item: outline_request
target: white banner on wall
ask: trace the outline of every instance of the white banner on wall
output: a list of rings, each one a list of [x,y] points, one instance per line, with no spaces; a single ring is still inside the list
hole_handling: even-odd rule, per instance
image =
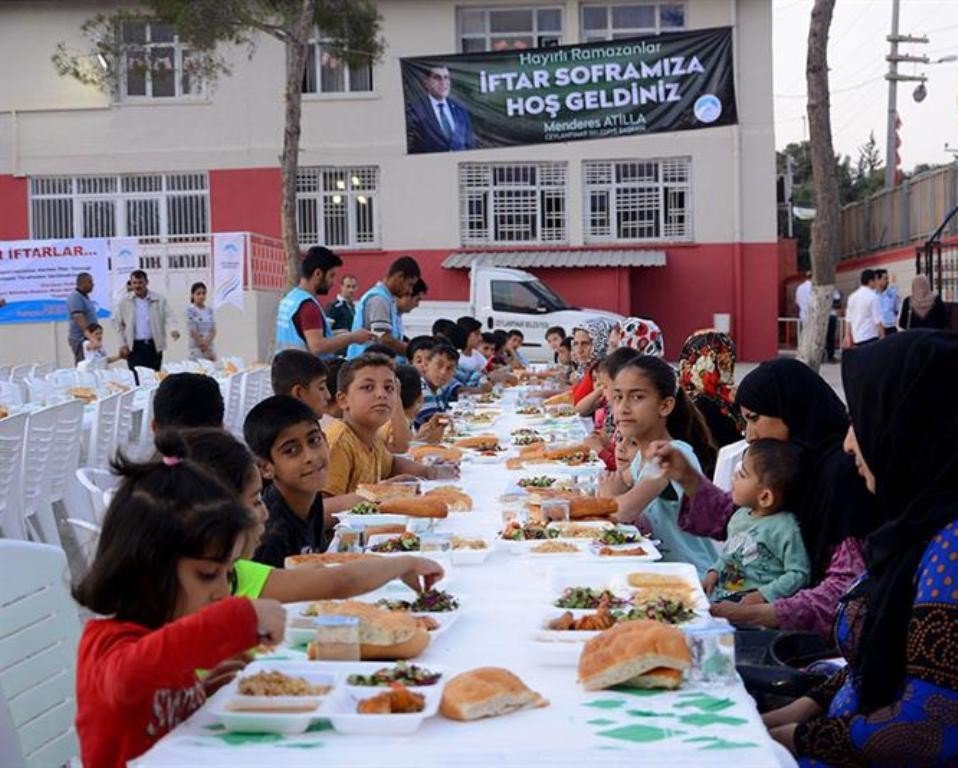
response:
[[[139,268],[138,238],[123,237],[125,238],[110,238],[109,243],[109,249],[111,264],[111,293],[114,307],[118,306],[119,302],[124,298],[127,292],[126,286],[130,273]]]
[[[241,310],[244,306],[243,281],[245,258],[245,236],[240,233],[231,233],[227,234],[214,234],[213,239],[213,262],[212,266],[213,280],[213,309],[216,310],[225,305],[231,305]]]
[[[6,302],[0,309],[0,324],[51,322],[68,320],[66,300],[76,287],[76,276],[82,272],[91,273],[94,283],[94,289],[90,297],[98,306],[98,318],[110,317],[110,278],[108,266],[108,240],[101,238],[90,239],[0,241],[0,297]]]

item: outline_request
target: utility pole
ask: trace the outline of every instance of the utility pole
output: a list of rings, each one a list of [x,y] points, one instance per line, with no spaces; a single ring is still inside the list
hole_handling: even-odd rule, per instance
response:
[[[790,239],[794,237],[794,216],[793,193],[794,160],[791,155],[786,155],[786,171],[784,179],[784,190],[785,204],[787,216],[787,237]]]
[[[897,83],[902,82],[918,82],[923,84],[928,78],[924,75],[915,76],[899,75],[898,70],[898,63],[929,63],[928,56],[919,56],[899,55],[899,43],[928,43],[928,37],[917,37],[899,34],[900,0],[892,0],[892,21],[891,34],[886,38],[890,45],[890,51],[886,59],[889,63],[889,70],[885,77],[889,84],[885,168],[885,188],[890,189],[895,186],[897,171],[897,148],[896,144],[898,116],[897,109]]]

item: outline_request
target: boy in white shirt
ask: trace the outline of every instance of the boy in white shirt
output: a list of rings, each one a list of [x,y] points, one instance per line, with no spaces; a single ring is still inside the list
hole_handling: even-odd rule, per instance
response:
[[[87,327],[88,338],[83,343],[83,358],[88,364],[88,368],[105,368],[109,365],[121,359],[122,355],[109,356],[103,344],[103,329],[101,325],[94,323]]]

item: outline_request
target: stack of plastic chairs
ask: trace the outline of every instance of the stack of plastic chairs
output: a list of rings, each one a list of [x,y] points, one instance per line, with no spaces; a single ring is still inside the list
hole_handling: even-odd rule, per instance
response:
[[[242,410],[243,402],[243,390],[245,381],[248,374],[243,371],[230,376],[227,381],[227,391],[225,399],[225,407],[224,424],[225,428],[238,437],[242,437],[242,429],[245,416]]]
[[[117,393],[97,401],[94,408],[93,422],[90,432],[85,455],[83,461],[85,466],[104,468],[108,466],[115,452],[121,393]]]
[[[30,413],[23,448],[24,455],[20,494],[20,513],[23,518],[23,528],[35,539],[60,546],[60,538],[53,512],[49,503],[48,486],[51,469],[50,459],[57,433],[57,424],[62,406],[73,405],[66,402],[60,406],[51,406]]]
[[[28,414],[20,413],[0,420],[0,528],[5,538],[27,539],[27,533],[23,519],[20,498],[23,464],[23,447],[26,437]]]
[[[80,633],[80,625],[77,608],[70,597],[67,561],[63,550],[52,546],[12,540],[0,540],[0,561],[4,566],[4,578],[0,580],[0,734],[0,764],[7,768],[34,768],[70,764],[78,754],[78,742],[74,727],[76,712],[75,689],[76,656]]]

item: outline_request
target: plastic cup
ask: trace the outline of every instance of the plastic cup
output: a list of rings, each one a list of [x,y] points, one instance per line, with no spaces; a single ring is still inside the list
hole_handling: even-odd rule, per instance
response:
[[[355,616],[328,615],[315,617],[314,624],[316,631],[314,646],[316,660],[341,661],[359,661],[361,657],[360,634],[360,619]]]
[[[738,680],[735,663],[735,631],[729,622],[723,619],[712,619],[707,625],[686,628],[685,633],[692,658],[692,663],[689,675],[690,682],[703,686],[716,686],[735,685]]]
[[[570,522],[570,504],[568,500],[564,499],[547,499],[542,501],[540,508],[543,519],[547,521]]]

